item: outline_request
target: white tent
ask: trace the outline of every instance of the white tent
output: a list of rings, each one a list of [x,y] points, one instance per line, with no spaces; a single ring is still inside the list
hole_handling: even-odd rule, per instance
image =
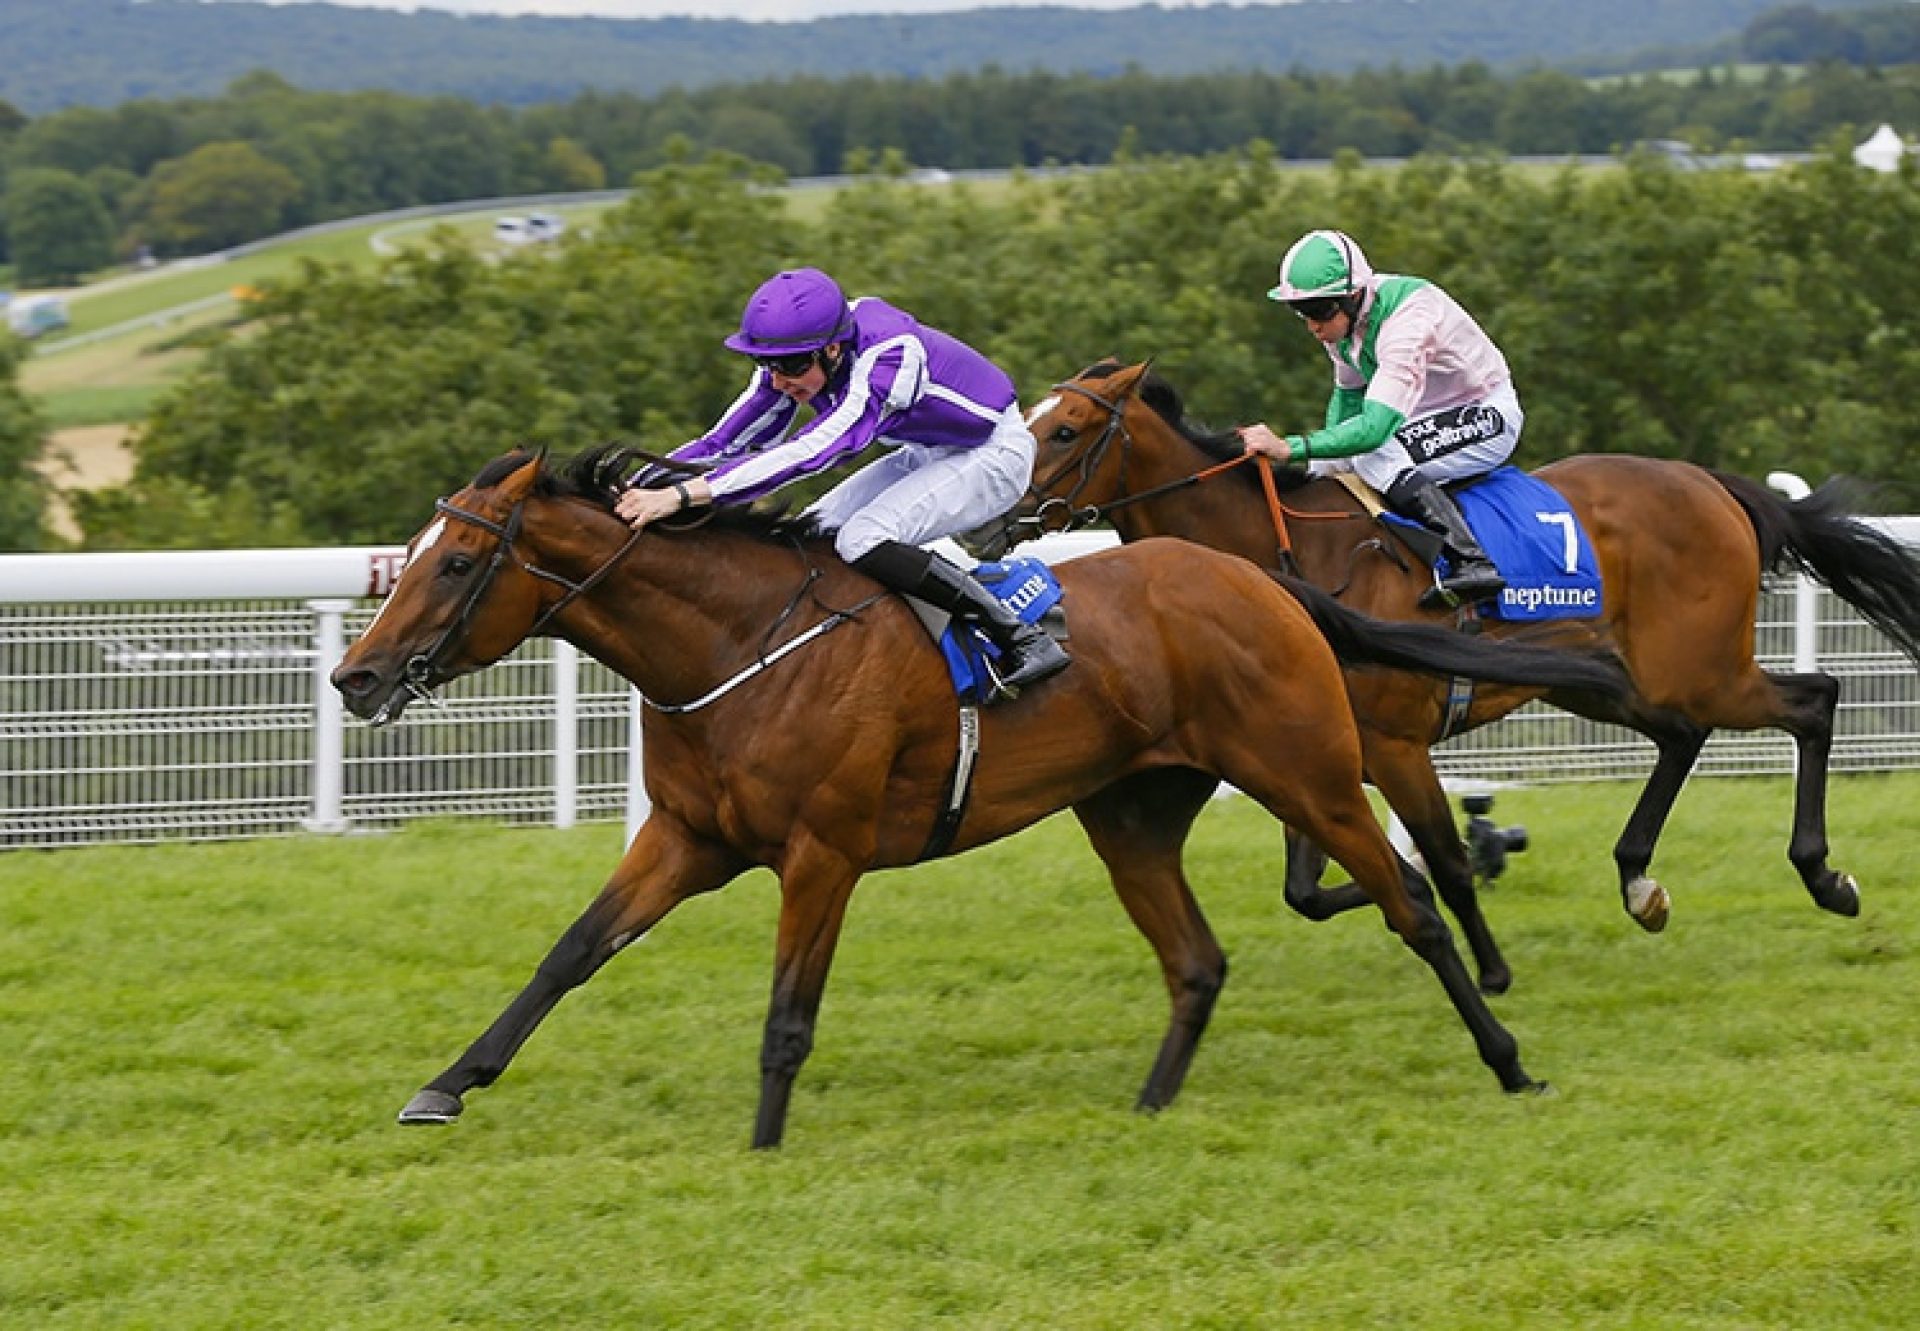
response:
[[[1890,172],[1897,170],[1900,159],[1908,150],[1900,135],[1888,124],[1883,123],[1869,138],[1853,150],[1853,158],[1859,164],[1875,171]]]

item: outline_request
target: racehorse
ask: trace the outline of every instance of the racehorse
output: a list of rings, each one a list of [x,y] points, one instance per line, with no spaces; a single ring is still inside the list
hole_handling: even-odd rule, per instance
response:
[[[1647,871],[1668,812],[1712,729],[1781,728],[1793,736],[1799,753],[1789,857],[1817,905],[1848,917],[1859,913],[1859,885],[1827,863],[1825,796],[1838,682],[1828,674],[1763,672],[1754,661],[1755,617],[1762,573],[1791,562],[1829,587],[1920,660],[1920,562],[1897,541],[1856,520],[1846,486],[1832,483],[1791,504],[1749,480],[1678,462],[1623,455],[1583,455],[1551,463],[1536,474],[1567,498],[1593,542],[1601,574],[1604,612],[1597,618],[1518,627],[1487,618],[1472,626],[1490,637],[1613,644],[1637,685],[1628,698],[1546,691],[1546,700],[1583,716],[1629,726],[1655,742],[1656,765],[1614,849],[1623,904],[1649,932],[1665,927],[1669,894]],[[1039,448],[1029,495],[1005,519],[967,538],[975,552],[992,557],[1026,535],[1109,520],[1124,541],[1172,535],[1235,553],[1270,568],[1296,572],[1369,615],[1395,620],[1444,619],[1417,604],[1433,579],[1342,484],[1285,467],[1261,476],[1232,432],[1212,433],[1188,420],[1178,392],[1147,367],[1106,360],[1062,383],[1028,415]],[[1463,713],[1445,686],[1427,678],[1367,671],[1349,676],[1371,779],[1407,827],[1438,889],[1469,939],[1485,990],[1502,993],[1512,977],[1478,906],[1472,864],[1455,828],[1428,751],[1433,741],[1496,720],[1541,691],[1509,688],[1476,691]],[[1316,920],[1363,902],[1351,890],[1318,888],[1321,863],[1290,838],[1286,899]]]
[[[943,662],[913,610],[837,559],[809,522],[722,507],[680,530],[659,523],[636,535],[610,509],[635,452],[603,445],[558,470],[521,451],[494,460],[413,539],[403,577],[331,677],[352,712],[382,724],[438,685],[496,661],[534,633],[564,638],[633,682],[646,698],[643,769],[653,810],[607,883],[488,1031],[402,1110],[401,1122],[448,1122],[462,1111],[465,1092],[492,1083],[558,1000],[687,899],[719,888],[753,865],[773,868],[782,890],[774,982],[764,1033],[755,1147],[779,1143],[795,1076],[813,1044],[816,1015],[851,891],[863,872],[923,859],[956,780],[961,711]],[[1486,1008],[1430,899],[1415,898],[1362,792],[1360,746],[1347,708],[1326,706],[1344,687],[1329,636],[1349,658],[1405,667],[1433,652],[1434,668],[1604,691],[1626,687],[1616,662],[1508,650],[1423,626],[1374,624],[1304,587],[1314,618],[1277,581],[1243,561],[1171,540],[1080,558],[1059,570],[1071,611],[1072,668],[977,717],[978,755],[952,851],[986,844],[1070,805],[1085,827],[1129,916],[1158,953],[1173,1015],[1138,1104],[1154,1110],[1174,1100],[1225,976],[1225,959],[1184,879],[1180,855],[1193,821],[1222,778],[1324,845],[1437,977],[1504,1089],[1532,1089],[1513,1038]]]

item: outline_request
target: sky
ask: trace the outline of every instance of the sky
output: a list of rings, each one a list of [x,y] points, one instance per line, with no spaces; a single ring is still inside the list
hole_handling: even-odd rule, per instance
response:
[[[590,15],[633,19],[675,16],[794,22],[837,15],[865,13],[928,13],[987,8],[1050,6],[1087,9],[1118,9],[1136,7],[1148,0],[326,0],[331,3],[358,7],[408,11],[429,9],[466,14],[516,14],[554,17]],[[1156,0],[1165,9],[1216,0]],[[251,0],[255,3],[301,3],[309,0]]]

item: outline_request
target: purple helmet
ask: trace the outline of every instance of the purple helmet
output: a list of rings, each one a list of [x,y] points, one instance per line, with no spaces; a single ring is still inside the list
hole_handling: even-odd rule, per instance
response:
[[[819,269],[804,268],[780,272],[760,286],[747,302],[738,332],[724,340],[724,347],[748,356],[770,356],[814,351],[851,336],[854,326],[851,311],[838,283]]]

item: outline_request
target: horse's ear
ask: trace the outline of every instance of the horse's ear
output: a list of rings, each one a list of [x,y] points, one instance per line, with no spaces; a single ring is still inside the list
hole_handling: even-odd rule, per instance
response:
[[[504,498],[511,502],[518,502],[526,497],[531,491],[544,463],[545,451],[543,447],[502,481],[498,488]]]
[[[1150,359],[1121,370],[1110,378],[1107,385],[1109,397],[1115,401],[1131,396],[1137,395],[1151,367],[1152,361]]]

